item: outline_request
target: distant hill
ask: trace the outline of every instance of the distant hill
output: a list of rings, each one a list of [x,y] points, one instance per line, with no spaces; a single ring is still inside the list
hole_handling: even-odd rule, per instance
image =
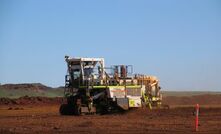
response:
[[[17,98],[25,96],[36,97],[34,96],[45,97],[62,97],[64,92],[64,88],[62,87],[55,88],[49,87],[40,83],[24,83],[20,84],[8,84],[0,85],[0,98]],[[198,91],[162,91],[163,97],[171,96],[182,97],[188,96],[207,95],[221,95],[221,92],[212,92],[202,91],[204,92]]]
[[[60,87],[58,88],[54,88],[46,86],[40,83],[24,83],[22,84],[8,84],[0,85],[0,98],[6,97],[11,98],[18,98],[24,96],[33,96],[50,97],[59,97],[63,96],[63,94],[64,88]]]
[[[24,83],[25,84],[7,84],[1,85],[2,88],[10,90],[21,90],[19,89],[30,90],[40,91],[44,90],[53,89],[50,87],[48,87],[40,83],[32,83],[28,84]]]

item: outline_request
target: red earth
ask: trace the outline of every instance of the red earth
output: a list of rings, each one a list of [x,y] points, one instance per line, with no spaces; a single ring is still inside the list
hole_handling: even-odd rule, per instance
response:
[[[117,134],[125,133],[125,134],[129,133],[133,134],[148,133],[159,134],[157,133],[169,134],[173,133],[178,134],[189,133],[207,133],[209,134],[214,133],[221,134],[221,97],[218,95],[201,95],[203,96],[177,97],[168,97],[164,98],[164,103],[170,105],[171,109],[156,109],[152,110],[139,108],[137,109],[132,109],[126,112],[122,113],[106,115],[96,115],[74,116],[63,116],[59,115],[59,105],[63,102],[61,98],[24,97],[17,99],[0,98],[0,132],[5,134],[10,133],[80,133],[86,134],[91,133],[119,133]],[[201,106],[199,120],[199,131],[195,132],[194,127],[194,104],[199,102]]]

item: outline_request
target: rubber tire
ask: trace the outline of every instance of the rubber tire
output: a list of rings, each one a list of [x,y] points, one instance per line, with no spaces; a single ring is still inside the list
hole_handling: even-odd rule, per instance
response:
[[[60,107],[59,111],[61,115],[74,115],[75,111],[74,112],[74,107],[70,105],[66,104],[62,104]]]

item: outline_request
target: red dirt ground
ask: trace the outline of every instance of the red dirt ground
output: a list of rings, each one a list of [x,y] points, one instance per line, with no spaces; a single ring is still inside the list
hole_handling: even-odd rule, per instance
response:
[[[200,108],[199,127],[199,132],[194,132],[194,113],[193,115],[194,106],[190,104],[197,102],[197,100],[193,99],[187,99],[192,101],[187,103],[185,99],[186,105],[180,105],[180,103],[172,103],[173,108],[167,110],[163,109],[159,110],[137,109],[133,109],[127,112],[123,113],[108,115],[97,115],[75,116],[62,116],[58,114],[59,105],[61,98],[55,99],[57,101],[52,101],[54,99],[49,99],[50,101],[45,101],[49,98],[44,98],[38,99],[34,98],[30,99],[27,97],[20,100],[26,100],[22,103],[16,103],[21,101],[18,99],[15,104],[11,103],[6,103],[8,104],[1,103],[0,108],[0,132],[5,134],[10,133],[78,133],[82,134],[95,133],[116,133],[120,134],[125,133],[137,134],[142,133],[151,133],[156,134],[160,133],[167,134],[175,133],[173,134],[194,133],[205,133],[212,134],[214,133],[221,134],[221,105],[219,105],[221,101],[220,97],[212,103],[207,102],[205,105],[200,103],[206,107]],[[171,98],[167,98],[166,102],[170,102]],[[204,99],[210,100],[212,99],[204,97]],[[180,100],[176,98],[177,101],[181,101],[183,98]]]

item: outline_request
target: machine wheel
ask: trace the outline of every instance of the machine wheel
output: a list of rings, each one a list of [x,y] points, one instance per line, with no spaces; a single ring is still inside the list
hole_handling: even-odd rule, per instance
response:
[[[74,110],[74,114],[77,115],[81,115],[81,106],[75,106]]]
[[[74,107],[70,105],[66,104],[63,104],[61,105],[59,110],[61,115],[74,115],[75,111],[74,112]]]

